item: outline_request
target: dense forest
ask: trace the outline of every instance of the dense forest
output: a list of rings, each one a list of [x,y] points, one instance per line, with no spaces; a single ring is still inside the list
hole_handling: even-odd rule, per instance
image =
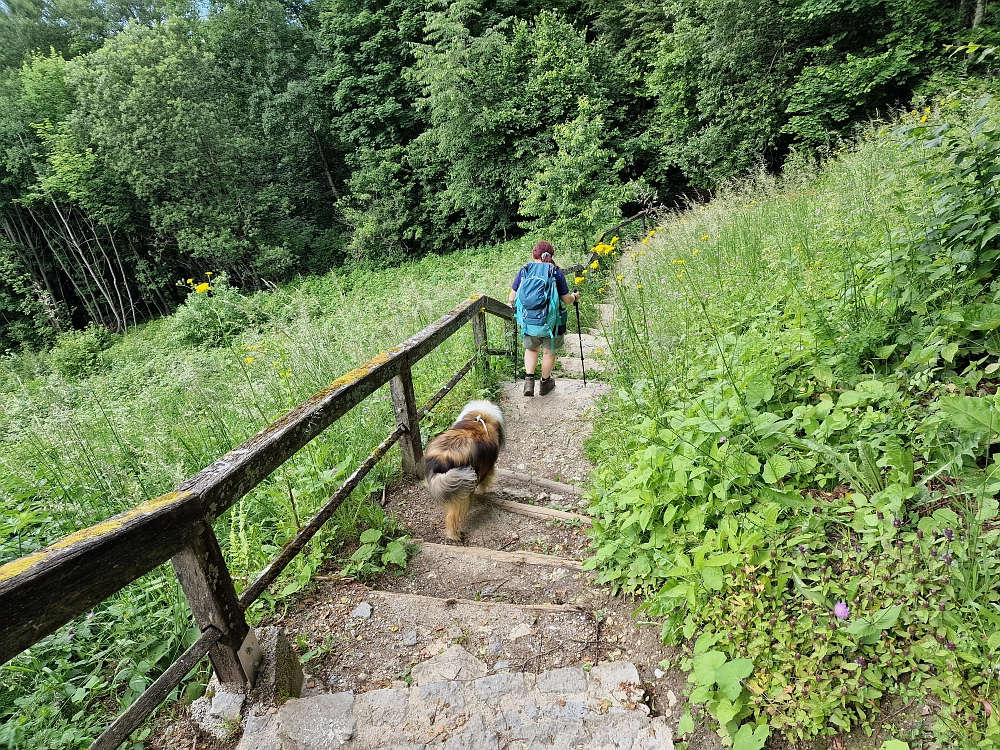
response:
[[[424,0],[241,0],[207,4],[173,0],[6,0],[0,3],[0,350],[46,346],[58,332],[91,324],[120,332],[153,315],[170,312],[189,290],[221,274],[248,289],[347,263],[386,264],[425,254],[509,238],[532,228],[549,227],[572,247],[583,247],[624,208],[712,189],[762,162],[774,168],[794,149],[828,148],[856,124],[909,100],[916,89],[962,75],[966,59],[947,50],[949,43],[992,40],[985,0],[667,0],[562,0],[554,6],[531,0],[428,2]]]

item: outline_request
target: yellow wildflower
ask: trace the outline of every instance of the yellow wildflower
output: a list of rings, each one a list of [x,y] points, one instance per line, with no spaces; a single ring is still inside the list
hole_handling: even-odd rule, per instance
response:
[[[590,264],[590,268],[593,269],[597,269],[599,266],[599,262],[596,260]]]
[[[694,249],[692,252],[693,255],[697,255],[699,251],[698,249]]]
[[[637,254],[635,253],[631,253],[630,256],[630,258],[634,260],[635,259],[637,258]]]
[[[681,279],[683,278],[683,273],[680,273],[676,275],[676,278]]]
[[[587,274],[589,269],[583,269],[582,274],[582,275],[586,275]]]
[[[642,289],[642,285],[640,283],[638,286],[637,284],[637,289],[640,290]]]
[[[193,283],[193,279],[190,278],[186,280],[188,284],[192,284]]]
[[[709,237],[707,234],[702,236],[702,241],[706,241],[710,238]]]
[[[206,282],[202,282],[194,287],[194,291],[197,293],[203,293],[207,292],[211,290],[210,284]]]
[[[619,237],[615,236],[611,239],[611,243],[610,243],[612,246],[619,241]]]
[[[649,238],[647,237],[642,240],[642,244],[648,244],[648,240]]]
[[[623,279],[623,275],[619,275],[615,278],[619,281],[621,281]]]
[[[927,115],[923,115],[920,120],[921,124],[922,123],[926,122],[928,118]]]
[[[579,276],[574,279],[574,283],[576,284],[580,284],[584,282],[586,280],[581,276]]]
[[[209,271],[205,271],[207,272],[204,272],[206,276],[210,276],[213,275],[213,272]]]
[[[604,287],[600,287],[598,291],[600,292],[598,293],[603,293],[604,291]]]
[[[255,359],[254,357],[245,357],[245,361],[248,365],[249,364],[256,360]]]

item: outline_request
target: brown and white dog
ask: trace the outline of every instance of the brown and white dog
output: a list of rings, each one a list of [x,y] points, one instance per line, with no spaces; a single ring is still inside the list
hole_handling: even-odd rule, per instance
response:
[[[425,483],[432,498],[446,507],[445,536],[452,541],[461,541],[461,530],[474,494],[487,491],[493,480],[495,463],[505,442],[504,422],[500,408],[488,401],[472,401],[464,408],[456,421],[450,428],[433,439],[426,448],[424,458]]]

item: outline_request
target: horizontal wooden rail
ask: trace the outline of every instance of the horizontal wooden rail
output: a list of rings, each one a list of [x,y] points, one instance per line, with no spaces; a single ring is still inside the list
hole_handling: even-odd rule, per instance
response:
[[[41,550],[0,567],[0,609],[4,614],[4,636],[0,641],[0,663],[4,663],[49,634],[195,543],[206,523],[210,523],[340,417],[438,346],[474,317],[485,312],[510,320],[513,314],[510,306],[489,297],[475,295],[398,347],[391,348],[337,380],[166,495],[153,499],[102,523],[70,535]]]

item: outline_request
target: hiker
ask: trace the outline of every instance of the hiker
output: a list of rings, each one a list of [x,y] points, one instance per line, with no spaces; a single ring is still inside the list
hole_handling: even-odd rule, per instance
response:
[[[565,305],[579,301],[579,292],[570,292],[564,274],[554,262],[554,246],[545,240],[536,243],[532,251],[532,261],[520,269],[513,282],[508,301],[514,307],[516,300],[517,319],[523,335],[525,375],[524,396],[534,396],[535,374],[540,349],[544,346],[539,394],[543,396],[555,389],[555,381],[551,374],[555,363],[555,349],[562,346],[566,330],[567,312]]]

